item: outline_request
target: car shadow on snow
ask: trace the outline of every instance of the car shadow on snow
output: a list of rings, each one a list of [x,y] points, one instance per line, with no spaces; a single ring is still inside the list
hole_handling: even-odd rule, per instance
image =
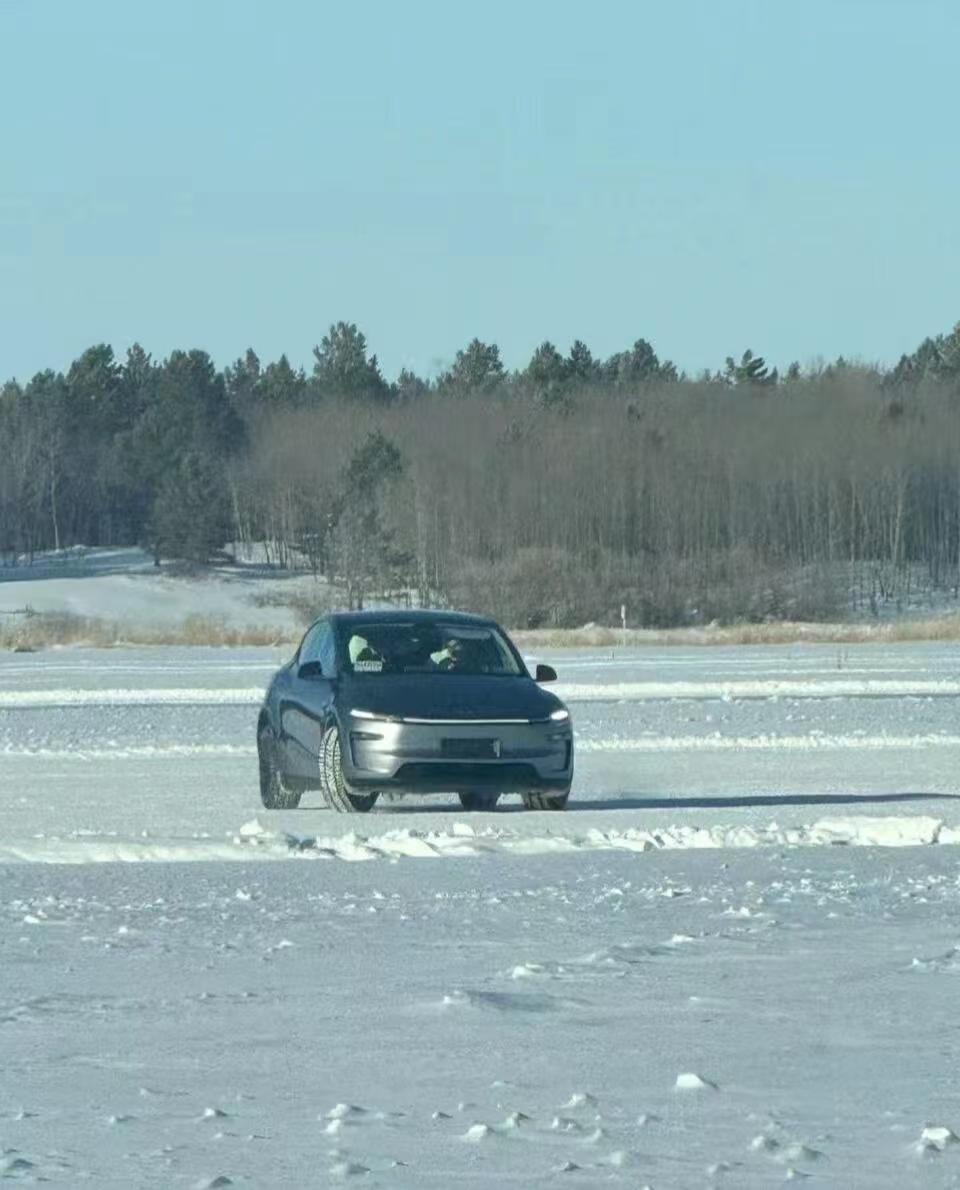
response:
[[[889,792],[885,793],[784,793],[780,794],[672,796],[664,793],[616,795],[578,798],[573,793],[565,813],[632,810],[725,809],[786,806],[827,806],[831,805],[862,806],[960,800],[960,794],[913,792]],[[465,812],[458,801],[441,799],[412,802],[405,797],[393,801],[381,799],[371,813],[409,816],[421,814],[462,816]],[[498,804],[494,814],[528,813],[518,799],[511,798]],[[310,806],[303,809],[321,809],[326,807]]]

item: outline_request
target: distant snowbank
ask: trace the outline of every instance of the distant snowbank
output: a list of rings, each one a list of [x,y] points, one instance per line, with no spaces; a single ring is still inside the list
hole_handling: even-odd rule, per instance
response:
[[[613,752],[653,753],[690,751],[699,752],[722,751],[808,751],[902,749],[919,749],[931,747],[960,747],[960,735],[930,733],[910,735],[872,735],[864,734],[838,735],[814,732],[808,735],[787,735],[723,736],[718,733],[705,736],[647,736],[635,738],[614,738],[594,740],[577,740],[578,753]]]
[[[561,698],[572,701],[602,700],[607,701],[639,701],[668,699],[709,700],[716,699],[726,701],[789,698],[916,697],[960,696],[960,681],[947,679],[879,679],[831,679],[734,680],[694,682],[690,681],[605,683],[587,684],[560,683],[554,688]]]
[[[660,682],[652,681],[616,683],[559,683],[553,688],[560,697],[571,702],[603,701],[718,700],[730,702],[740,700],[855,698],[960,697],[960,680],[895,678],[889,679],[734,680],[694,682],[681,680]],[[148,689],[82,689],[12,690],[0,691],[0,708],[56,707],[77,705],[94,706],[183,704],[206,705],[247,705],[259,703],[263,696],[263,687],[236,688],[173,687]]]
[[[219,705],[230,706],[258,704],[263,699],[264,691],[262,687],[229,688],[223,689],[196,687],[173,687],[148,689],[76,689],[0,691],[0,709],[50,708],[74,706],[146,706],[171,704],[188,705]]]
[[[808,825],[781,828],[775,821],[764,827],[742,825],[686,826],[616,830],[544,829],[541,824],[528,831],[497,827],[475,827],[461,820],[445,831],[401,829],[366,835],[355,832],[328,836],[303,836],[267,830],[257,818],[242,825],[234,835],[221,839],[125,839],[81,833],[66,837],[44,836],[0,844],[0,863],[90,864],[124,862],[277,861],[293,857],[338,860],[353,862],[379,859],[472,857],[495,854],[532,855],[602,851],[633,851],[775,847],[856,846],[902,847],[960,843],[960,826],[947,826],[942,820],[928,816],[827,817]]]
[[[42,746],[8,744],[0,748],[0,756],[55,760],[59,762],[74,760],[79,762],[90,763],[103,760],[127,760],[220,757],[248,757],[256,755],[256,745],[220,744],[196,744],[118,745],[114,746],[57,748]]]

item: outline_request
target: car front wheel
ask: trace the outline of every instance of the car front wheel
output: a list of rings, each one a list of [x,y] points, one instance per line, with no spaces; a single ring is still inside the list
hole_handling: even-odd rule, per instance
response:
[[[293,809],[299,806],[302,793],[289,784],[280,767],[276,741],[271,731],[265,728],[258,736],[259,777],[261,801],[264,807],[274,809]]]
[[[332,725],[324,731],[321,743],[319,763],[321,790],[329,807],[341,813],[362,813],[369,812],[375,804],[379,796],[378,792],[366,794],[356,794],[349,791],[344,778],[341,757],[340,733],[336,725]]]
[[[569,795],[569,788],[563,792],[551,794],[536,792],[527,792],[522,794],[522,799],[525,809],[544,811],[562,811],[566,809]]]

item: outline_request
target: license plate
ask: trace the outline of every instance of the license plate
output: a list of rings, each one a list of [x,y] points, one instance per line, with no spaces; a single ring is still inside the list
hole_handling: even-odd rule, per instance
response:
[[[441,739],[441,753],[446,757],[461,759],[494,759],[500,756],[500,741],[495,739]]]

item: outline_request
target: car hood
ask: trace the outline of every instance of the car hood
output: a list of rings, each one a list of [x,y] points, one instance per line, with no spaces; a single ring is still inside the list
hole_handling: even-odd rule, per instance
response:
[[[458,676],[449,675],[367,675],[342,679],[338,701],[343,712],[355,708],[389,716],[446,719],[545,719],[562,704],[556,696],[544,690],[529,677]]]

